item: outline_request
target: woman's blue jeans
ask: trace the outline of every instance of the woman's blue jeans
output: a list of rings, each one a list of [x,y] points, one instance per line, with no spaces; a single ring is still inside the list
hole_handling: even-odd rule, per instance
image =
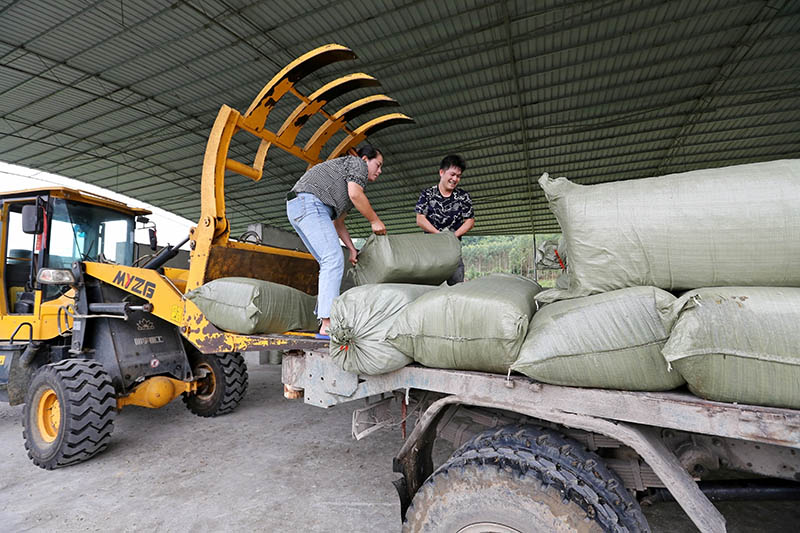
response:
[[[287,215],[291,224],[300,237],[307,248],[320,265],[316,314],[318,318],[329,318],[333,301],[339,294],[344,268],[344,258],[339,239],[331,217],[334,213],[333,208],[324,204],[315,196],[309,193],[298,193],[296,198],[287,201]]]

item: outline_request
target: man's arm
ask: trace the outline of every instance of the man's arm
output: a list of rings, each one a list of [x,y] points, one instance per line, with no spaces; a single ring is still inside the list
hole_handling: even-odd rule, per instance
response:
[[[423,189],[415,206],[416,216],[416,223],[424,232],[434,234],[440,232],[430,221],[427,217],[427,214],[429,210],[429,197],[430,193],[429,189]]]
[[[473,228],[475,223],[475,218],[465,219],[462,224],[455,232],[455,236],[459,238],[465,234]]]
[[[470,195],[465,191],[463,191],[463,197],[461,201],[463,202],[461,216],[462,214],[463,220],[462,224],[455,232],[456,237],[460,238],[474,227],[475,221],[472,201]]]
[[[347,215],[346,213],[339,218],[334,220],[333,223],[339,237],[348,249],[350,252],[350,256],[349,261],[354,265],[357,261],[357,256],[358,252],[353,243],[344,221]]]
[[[440,231],[434,227],[425,215],[417,213],[416,216],[416,224],[427,233],[439,233]]]
[[[380,235],[386,235],[386,230],[385,226],[372,208],[370,203],[365,194],[362,186],[354,182],[347,182],[348,194],[356,209],[370,222],[373,233]]]

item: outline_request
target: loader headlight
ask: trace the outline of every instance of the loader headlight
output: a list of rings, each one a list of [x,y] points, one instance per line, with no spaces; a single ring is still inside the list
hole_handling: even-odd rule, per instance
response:
[[[38,271],[37,277],[37,281],[42,284],[74,284],[76,281],[72,271],[67,269],[55,269],[43,268]]]

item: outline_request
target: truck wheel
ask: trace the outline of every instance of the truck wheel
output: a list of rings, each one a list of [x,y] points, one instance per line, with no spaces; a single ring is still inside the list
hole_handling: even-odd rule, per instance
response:
[[[111,380],[100,363],[91,360],[68,359],[57,363],[45,365],[36,371],[30,383],[23,412],[23,434],[28,455],[36,465],[46,469],[52,469],[81,462],[90,458],[106,448],[111,437],[116,410],[116,396]]]
[[[238,406],[245,394],[248,383],[248,376],[244,359],[240,353],[205,354],[197,352],[190,355],[193,373],[199,377],[198,389],[195,394],[184,395],[183,400],[190,411],[199,416],[206,417],[211,417],[228,413],[232,411]]]
[[[649,527],[636,501],[624,488],[618,477],[605,467],[600,457],[554,431],[531,426],[511,426],[481,433],[464,445],[444,464],[431,475],[414,497],[403,525],[403,532],[463,531],[518,532],[537,531],[587,531],[650,532]]]

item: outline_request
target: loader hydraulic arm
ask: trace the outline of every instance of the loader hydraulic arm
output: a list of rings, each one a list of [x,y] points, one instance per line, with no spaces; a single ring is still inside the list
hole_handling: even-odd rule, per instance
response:
[[[173,247],[173,246],[168,245],[163,249],[154,257],[143,266],[143,268],[157,270],[173,258],[178,255],[180,248],[188,242],[192,235],[189,235],[181,242]]]

